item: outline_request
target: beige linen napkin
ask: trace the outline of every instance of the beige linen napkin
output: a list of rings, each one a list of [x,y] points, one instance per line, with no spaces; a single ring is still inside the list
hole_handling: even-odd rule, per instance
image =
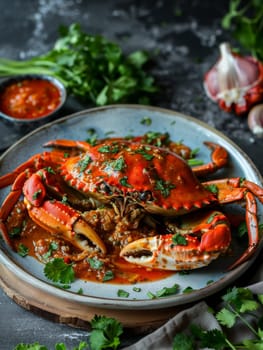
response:
[[[209,307],[205,301],[201,301],[193,306],[182,311],[176,315],[162,326],[150,334],[141,339],[136,343],[123,349],[124,350],[172,350],[173,339],[176,334],[180,332],[187,333],[191,324],[195,324],[206,330],[216,329],[221,329],[221,328],[216,319],[210,311],[209,313]],[[263,261],[262,263],[259,258],[248,273],[251,277],[248,282],[254,282],[246,287],[256,294],[263,294],[263,270]],[[251,337],[251,333],[241,324],[237,324],[235,327],[231,328],[231,332],[228,335],[229,339],[235,343],[239,342],[243,339],[248,339]],[[217,307],[213,305],[213,310]],[[222,307],[221,303],[218,307]],[[238,283],[236,286],[239,287]]]

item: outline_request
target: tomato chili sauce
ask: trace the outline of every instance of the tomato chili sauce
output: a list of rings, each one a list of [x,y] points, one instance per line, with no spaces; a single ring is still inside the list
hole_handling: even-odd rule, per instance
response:
[[[26,78],[20,81],[15,81],[6,86],[0,94],[0,111],[9,116],[19,119],[37,119],[52,113],[59,105],[61,101],[61,96],[59,88],[52,83],[51,81],[39,78]]]

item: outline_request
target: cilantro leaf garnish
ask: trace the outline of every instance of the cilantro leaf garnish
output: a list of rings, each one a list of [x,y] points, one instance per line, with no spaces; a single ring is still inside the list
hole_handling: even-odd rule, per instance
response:
[[[122,186],[131,188],[132,187],[128,182],[128,178],[129,177],[125,176],[123,177],[119,180],[119,181]]]
[[[121,324],[113,318],[102,316],[95,315],[93,319],[91,320],[91,324],[92,330],[89,338],[90,342],[91,350],[111,349],[115,350],[119,347],[120,343],[120,337],[123,332],[123,328]]]
[[[62,258],[54,258],[54,259],[50,261],[45,265],[44,269],[44,273],[46,277],[50,280],[54,282],[65,284],[69,284],[75,281],[75,273],[72,264],[66,264]]]
[[[150,126],[152,123],[152,119],[149,117],[145,117],[147,116],[143,117],[140,123],[143,125],[145,125]]]
[[[170,142],[170,135],[167,133],[162,133],[153,131],[149,131],[151,132],[148,132],[144,135],[145,143],[159,147],[165,146],[169,144]]]
[[[163,197],[167,198],[170,194],[171,189],[174,189],[176,186],[173,184],[167,181],[165,181],[161,179],[157,179],[155,185],[155,190],[156,190],[160,191],[163,196]]]
[[[79,170],[82,174],[85,171],[88,166],[92,161],[91,157],[89,155],[85,155],[84,158],[83,158],[78,162],[78,166],[81,168]]]
[[[145,159],[150,161],[151,160],[154,158],[154,155],[150,153],[146,152],[148,151],[147,147],[143,147],[143,148],[137,150],[136,153],[141,154]]]
[[[209,191],[216,195],[217,193],[218,195],[218,191],[219,191],[217,186],[214,184],[209,184],[211,185],[206,185],[205,188]]]
[[[179,285],[177,284],[175,284],[171,287],[164,287],[160,290],[156,292],[156,296],[159,297],[163,297],[176,294],[177,292],[178,294],[179,289]]]
[[[35,200],[41,195],[42,191],[41,189],[38,190],[33,193],[32,199],[33,198]]]
[[[129,292],[126,291],[122,289],[119,289],[117,292],[118,297],[127,298],[129,297]]]
[[[100,147],[99,146],[98,151],[101,153],[117,153],[119,152],[119,148],[118,145],[104,145]]]
[[[103,282],[104,282],[114,279],[114,275],[113,271],[109,270],[107,271],[106,271],[103,277]]]
[[[50,242],[48,250],[45,254],[42,255],[42,257],[46,260],[51,257],[52,253],[58,249],[58,245],[55,241],[51,241],[53,242]]]
[[[98,137],[96,132],[95,129],[91,128],[90,127],[87,131],[89,137],[85,140],[88,143],[93,146],[96,145],[96,144]]]
[[[109,161],[106,162],[106,168],[108,168],[108,167],[115,171],[123,171],[126,165],[125,161],[123,157],[119,157],[119,158],[115,160]]]
[[[11,238],[15,237],[20,236],[20,235],[22,231],[22,227],[20,227],[16,226],[18,227],[13,227],[9,233],[10,237],[13,237]]]
[[[25,257],[27,256],[29,252],[29,248],[24,245],[25,244],[20,243],[18,246],[18,248],[17,252],[20,256]]]
[[[147,292],[147,296],[151,299],[154,299],[168,296],[172,295],[177,294],[179,290],[179,285],[177,284],[175,284],[171,287],[164,287],[161,289],[155,292],[155,294],[150,291]]]
[[[88,261],[92,269],[96,270],[100,270],[103,266],[104,265],[103,261],[100,260],[96,258],[88,258]]]
[[[181,233],[177,233],[172,236],[172,241],[174,245],[181,245],[186,246],[188,244],[187,241],[187,240],[184,235],[180,234]]]

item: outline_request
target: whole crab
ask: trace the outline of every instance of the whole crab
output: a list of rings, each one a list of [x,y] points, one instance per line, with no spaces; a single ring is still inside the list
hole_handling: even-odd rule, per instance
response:
[[[256,196],[263,204],[263,189],[254,183],[240,178],[223,179],[200,183],[197,177],[213,172],[227,164],[228,158],[226,150],[217,144],[210,142],[204,143],[212,150],[211,163],[191,168],[182,157],[188,149],[171,142],[155,143],[139,136],[132,139],[116,138],[97,141],[95,145],[80,141],[62,140],[50,141],[44,145],[55,149],[34,156],[11,172],[0,178],[0,189],[11,184],[12,188],[1,207],[0,214],[0,230],[6,242],[12,247],[12,243],[6,224],[11,211],[22,193],[30,218],[54,235],[61,237],[83,252],[97,251],[103,255],[107,255],[107,248],[103,239],[88,222],[82,212],[83,206],[86,210],[91,205],[104,205],[119,212],[125,212],[124,207],[139,208],[138,212],[164,218],[164,227],[158,231],[158,224],[154,235],[137,239],[129,243],[121,243],[120,256],[129,262],[158,269],[176,270],[200,268],[207,265],[221,254],[226,252],[231,242],[230,224],[225,214],[215,209],[214,206],[244,200],[246,204],[246,221],[248,229],[249,245],[243,255],[229,268],[234,268],[249,258],[257,249],[259,241]],[[65,149],[76,149],[76,154],[69,157],[65,154]],[[173,220],[180,215],[182,222],[180,228]]]

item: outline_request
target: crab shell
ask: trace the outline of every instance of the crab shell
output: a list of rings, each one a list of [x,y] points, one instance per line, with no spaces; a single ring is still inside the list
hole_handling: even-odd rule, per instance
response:
[[[108,202],[117,197],[127,197],[141,205],[150,213],[164,215],[181,215],[185,213],[202,207],[217,201],[216,197],[204,187],[200,183],[186,162],[176,154],[161,148],[126,141],[110,141],[91,147],[86,152],[75,157],[71,157],[62,164],[61,169],[61,174],[70,186],[76,188],[77,190],[102,202]]]

